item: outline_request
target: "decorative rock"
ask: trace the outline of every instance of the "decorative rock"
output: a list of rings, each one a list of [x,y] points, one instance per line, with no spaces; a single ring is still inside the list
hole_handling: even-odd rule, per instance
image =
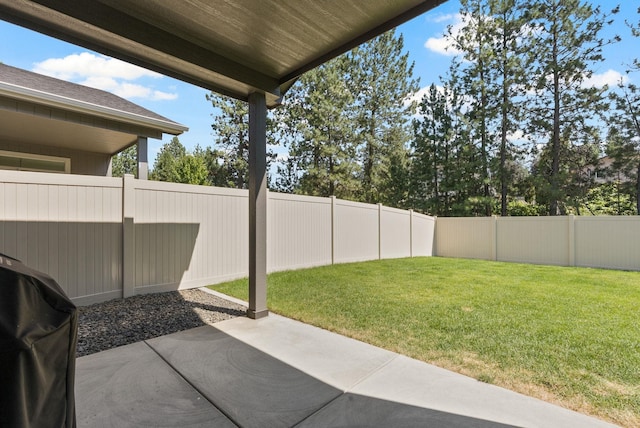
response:
[[[78,307],[78,334],[77,357],[83,356],[109,349],[205,325],[214,323],[247,314],[245,307],[196,289],[160,293],[139,295],[124,299],[117,299],[87,306]]]

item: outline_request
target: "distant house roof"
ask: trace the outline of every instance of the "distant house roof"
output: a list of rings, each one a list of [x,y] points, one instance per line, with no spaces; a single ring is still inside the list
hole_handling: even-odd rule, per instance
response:
[[[162,134],[179,135],[189,128],[113,94],[108,92],[35,73],[0,63],[0,138],[34,144],[54,146],[101,153],[114,154],[136,142],[138,136],[154,138],[162,138]]]
[[[187,130],[188,128],[134,103],[108,92],[54,78],[0,63],[0,93],[28,94],[35,98],[40,98],[49,105],[54,100],[66,105],[102,114],[110,110],[113,115],[122,117],[130,116],[147,125],[157,127],[166,133],[177,135]]]

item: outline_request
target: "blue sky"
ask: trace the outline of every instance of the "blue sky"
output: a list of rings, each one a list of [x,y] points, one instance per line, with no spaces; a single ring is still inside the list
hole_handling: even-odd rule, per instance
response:
[[[0,20],[0,62],[17,67],[113,92],[190,128],[188,132],[180,136],[180,141],[190,150],[199,144],[204,147],[214,145],[211,127],[213,108],[205,98],[206,90],[125,63],[8,23]],[[445,51],[446,43],[443,34],[448,25],[455,25],[460,22],[458,0],[451,0],[429,12],[399,27],[398,31],[403,34],[406,48],[415,64],[414,74],[420,78],[421,88],[440,81],[439,76],[444,75],[449,65],[451,52]],[[635,1],[621,0],[622,6],[614,24],[603,33],[605,37],[617,34],[623,37],[623,42],[607,48],[605,53],[606,61],[595,68],[594,84],[615,84],[635,55],[640,57],[638,46],[639,39],[633,39],[624,23],[625,19],[637,23],[640,18]],[[162,144],[171,138],[165,137],[163,141],[149,140],[150,159],[152,163]],[[596,0],[594,4],[601,4],[604,10],[610,9],[616,2],[609,0]]]

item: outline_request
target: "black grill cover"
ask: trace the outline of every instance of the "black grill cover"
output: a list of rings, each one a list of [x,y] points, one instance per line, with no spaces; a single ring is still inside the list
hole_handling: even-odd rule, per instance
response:
[[[32,270],[18,261],[0,254],[0,427],[42,427],[51,428],[76,426],[74,387],[77,334],[77,315],[76,308],[56,282],[45,274]]]

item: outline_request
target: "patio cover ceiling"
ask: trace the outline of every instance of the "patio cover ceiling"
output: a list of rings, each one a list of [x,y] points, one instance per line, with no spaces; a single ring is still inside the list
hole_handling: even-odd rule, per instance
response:
[[[369,0],[363,1],[271,0],[0,0],[0,18],[7,21],[47,34],[238,99],[247,100],[250,93],[257,92],[264,93],[268,107],[277,106],[282,96],[298,76],[332,58],[440,4],[446,0]]]

